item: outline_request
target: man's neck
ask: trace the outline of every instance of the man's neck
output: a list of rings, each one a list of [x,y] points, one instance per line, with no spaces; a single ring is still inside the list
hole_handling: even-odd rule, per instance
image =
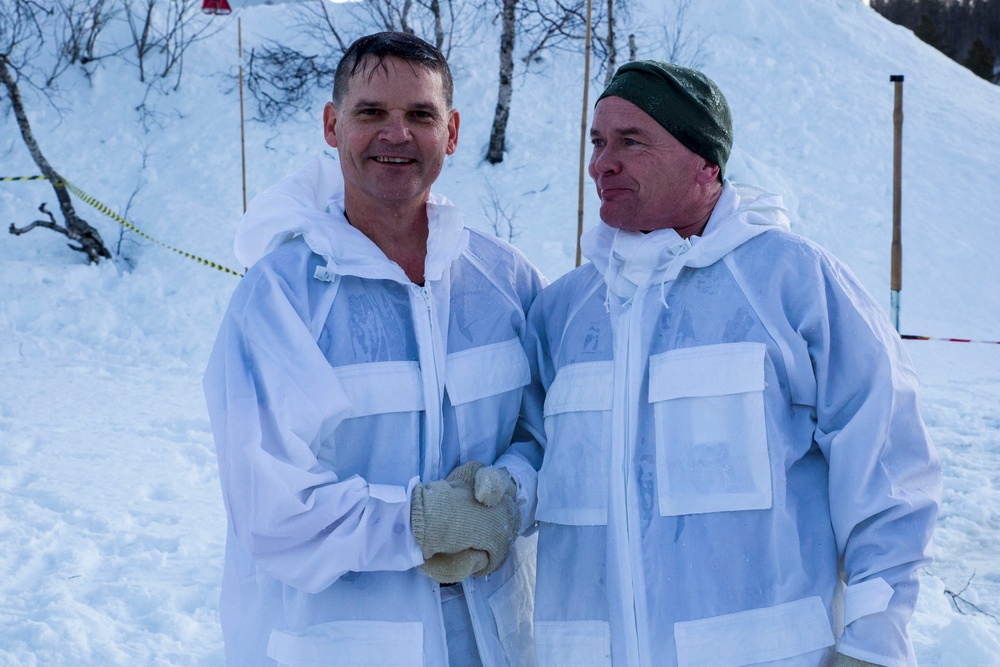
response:
[[[345,197],[345,214],[350,224],[363,233],[392,261],[399,265],[411,281],[418,285],[423,284],[428,234],[428,223],[426,205],[423,201],[403,206],[366,206],[351,201]]]
[[[722,188],[721,184],[716,187],[710,187],[701,205],[692,215],[694,222],[681,228],[674,228],[681,237],[686,239],[695,236],[700,236],[703,232],[721,196]]]

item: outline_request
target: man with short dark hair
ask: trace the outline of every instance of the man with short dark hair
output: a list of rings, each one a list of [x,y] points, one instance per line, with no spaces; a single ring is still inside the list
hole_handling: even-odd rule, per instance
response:
[[[601,199],[601,223],[581,239],[588,263],[554,282],[536,299],[529,314],[529,347],[535,380],[524,413],[545,453],[537,478],[538,561],[534,637],[539,665],[638,667],[776,665],[787,667],[909,666],[915,661],[906,628],[918,596],[917,570],[929,562],[927,550],[939,504],[941,481],[938,461],[920,416],[917,377],[887,319],[849,270],[818,246],[791,233],[780,198],[753,187],[733,185],[723,176],[732,144],[731,110],[718,86],[699,71],[648,60],[622,65],[596,104],[591,131],[593,150],[589,170]]]
[[[236,255],[249,269],[229,304],[204,380],[228,518],[227,555],[220,612],[229,665],[305,665],[520,666],[534,664],[531,631],[534,538],[520,538],[533,488],[519,486],[514,477],[533,479],[532,448],[515,457],[509,454],[522,393],[531,375],[523,349],[527,307],[541,287],[541,277],[514,247],[464,227],[461,211],[430,189],[458,141],[459,115],[451,103],[452,77],[442,54],[424,41],[404,33],[382,33],[357,40],[346,52],[337,70],[333,100],[324,109],[324,133],[340,161],[316,160],[254,200],[237,231]]]

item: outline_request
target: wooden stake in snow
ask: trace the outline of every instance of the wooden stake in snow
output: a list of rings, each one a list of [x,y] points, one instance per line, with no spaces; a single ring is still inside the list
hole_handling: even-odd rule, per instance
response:
[[[895,97],[893,118],[894,122],[893,207],[893,232],[891,250],[891,292],[890,317],[895,328],[899,333],[900,327],[900,296],[902,280],[901,210],[901,175],[903,111],[902,100],[904,75],[890,75],[890,81],[894,83],[895,91]]]
[[[578,217],[575,266],[580,267],[582,257],[580,241],[583,231],[584,193],[586,169],[587,124],[588,114],[588,96],[590,75],[592,12],[592,0],[587,0],[584,76],[583,103],[581,122],[580,155],[580,163],[578,197]]]
[[[243,212],[246,213],[247,205],[246,172],[245,143],[244,97],[243,91],[242,42],[241,17],[238,17],[238,39],[239,61],[239,77],[240,109],[241,131],[241,158],[243,205]]]

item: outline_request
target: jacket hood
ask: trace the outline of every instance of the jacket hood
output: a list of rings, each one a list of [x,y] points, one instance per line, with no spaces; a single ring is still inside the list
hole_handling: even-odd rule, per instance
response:
[[[673,229],[662,229],[647,233],[621,230],[609,226],[602,222],[581,236],[581,251],[604,278],[610,292],[622,298],[630,298],[637,289],[673,281],[685,266],[701,268],[711,265],[742,244],[760,234],[775,229],[789,231],[789,222],[780,196],[754,186],[732,183],[727,180],[717,203],[702,235],[683,240]]]
[[[329,158],[316,158],[253,199],[237,228],[233,249],[237,258],[245,267],[251,267],[264,256],[288,240],[301,236],[312,251],[324,258],[328,270],[334,274],[410,282],[400,267],[389,259],[367,236],[349,224],[344,213],[344,182],[339,163]],[[446,198],[432,193],[427,203],[429,231],[425,264],[425,280],[438,280],[468,244],[468,232],[465,228],[461,211]]]

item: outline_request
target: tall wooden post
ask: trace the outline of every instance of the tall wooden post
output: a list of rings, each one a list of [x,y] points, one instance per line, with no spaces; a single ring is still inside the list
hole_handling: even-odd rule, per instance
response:
[[[901,206],[901,174],[902,152],[903,96],[904,75],[890,75],[890,81],[894,83],[895,95],[893,119],[894,123],[893,204],[893,232],[891,250],[891,294],[890,317],[895,328],[899,333],[900,327],[900,295],[902,284]]]
[[[587,122],[588,116],[588,96],[590,76],[591,42],[591,28],[592,0],[587,0],[584,80],[582,118],[581,119],[580,154],[579,186],[578,191],[578,216],[575,266],[580,267],[582,258],[581,245],[580,240],[583,232],[584,194],[586,171]]]
[[[241,157],[242,163],[241,167],[242,175],[243,209],[245,214],[247,206],[246,169],[245,142],[244,96],[243,95],[243,61],[242,40],[241,17],[238,17],[238,37],[239,59],[239,88],[240,110],[241,132]]]

